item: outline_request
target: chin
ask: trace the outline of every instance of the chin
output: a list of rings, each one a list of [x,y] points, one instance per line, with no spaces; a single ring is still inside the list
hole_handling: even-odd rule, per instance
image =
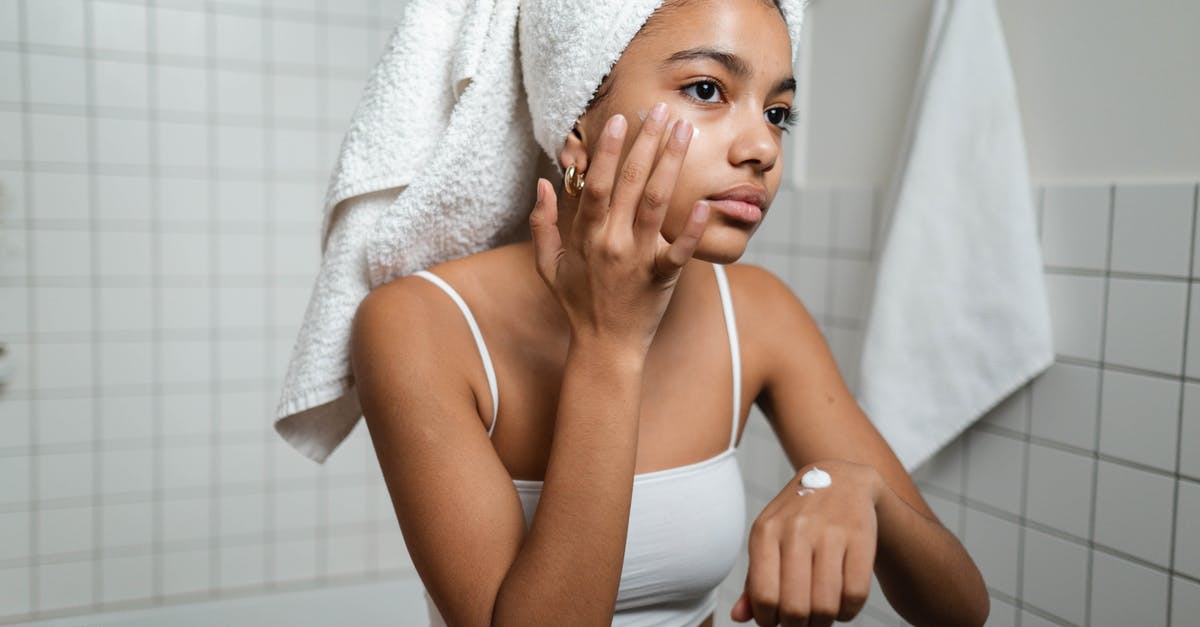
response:
[[[755,230],[745,230],[729,228],[721,228],[716,224],[710,223],[692,255],[693,258],[712,263],[726,265],[736,262],[745,254],[750,238]]]

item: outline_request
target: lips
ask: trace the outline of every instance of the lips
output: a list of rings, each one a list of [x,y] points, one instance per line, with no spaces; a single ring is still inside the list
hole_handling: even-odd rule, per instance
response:
[[[758,186],[750,184],[740,184],[708,198],[712,207],[731,217],[741,221],[753,223],[762,219],[762,208],[766,203],[766,190]]]

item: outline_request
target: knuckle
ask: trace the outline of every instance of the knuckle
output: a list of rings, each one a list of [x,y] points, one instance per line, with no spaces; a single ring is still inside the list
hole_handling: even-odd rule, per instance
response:
[[[845,544],[846,536],[846,532],[842,529],[838,527],[827,527],[821,532],[822,539],[826,544],[838,546]]]
[[[789,599],[785,599],[779,606],[778,611],[781,619],[794,622],[801,622],[808,617],[810,609],[793,600]]]
[[[661,187],[654,186],[652,187],[647,187],[643,195],[645,203],[648,207],[655,208],[663,206],[669,201],[669,193]]]
[[[787,530],[792,537],[806,537],[810,528],[810,520],[808,516],[804,515],[797,515],[789,520],[787,526]]]
[[[842,600],[842,606],[856,610],[866,604],[869,591],[856,588],[847,587],[843,593]]]
[[[641,164],[634,162],[636,163],[629,163],[622,169],[621,180],[626,183],[631,184],[637,183],[642,177],[644,173],[644,168]]]
[[[758,607],[769,607],[774,608],[778,606],[779,600],[777,596],[766,593],[762,591],[751,591],[748,597],[752,605]]]
[[[752,537],[768,535],[776,531],[778,524],[773,518],[769,518],[759,517],[755,521],[751,526],[750,535]]]
[[[614,241],[610,238],[605,237],[598,240],[595,245],[594,251],[597,258],[603,261],[610,261],[619,257],[619,251]]]
[[[541,258],[539,258],[536,264],[537,271],[542,280],[549,282],[553,276],[553,273],[550,267],[548,267],[549,262]]]
[[[600,180],[588,180],[583,189],[583,196],[592,201],[597,202],[604,201],[609,195],[610,185]]]
[[[827,619],[836,619],[838,612],[838,608],[830,603],[822,601],[823,602],[814,602],[810,614],[812,618]]]

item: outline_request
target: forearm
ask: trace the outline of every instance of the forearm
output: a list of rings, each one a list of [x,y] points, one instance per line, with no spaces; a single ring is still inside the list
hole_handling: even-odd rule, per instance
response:
[[[636,456],[644,354],[610,343],[572,338],[564,371],[551,449],[539,504],[523,546],[499,590],[493,618],[494,625],[533,625],[529,618],[547,619],[554,624],[591,625],[610,624],[615,606],[626,542]]]
[[[903,618],[915,625],[982,625],[988,614],[990,602],[984,581],[974,563],[957,538],[938,522],[929,519],[911,507],[881,481],[882,485],[876,507],[878,526],[878,539],[875,572],[887,599]]]

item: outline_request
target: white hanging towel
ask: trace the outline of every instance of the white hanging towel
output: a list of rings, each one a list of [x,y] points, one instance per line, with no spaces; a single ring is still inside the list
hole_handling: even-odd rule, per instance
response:
[[[936,0],[918,84],[908,119],[904,147],[888,190],[886,240],[881,252],[861,354],[858,401],[909,471],[920,465],[980,417],[1052,364],[1055,357],[1028,166],[1013,76],[994,0]]]

